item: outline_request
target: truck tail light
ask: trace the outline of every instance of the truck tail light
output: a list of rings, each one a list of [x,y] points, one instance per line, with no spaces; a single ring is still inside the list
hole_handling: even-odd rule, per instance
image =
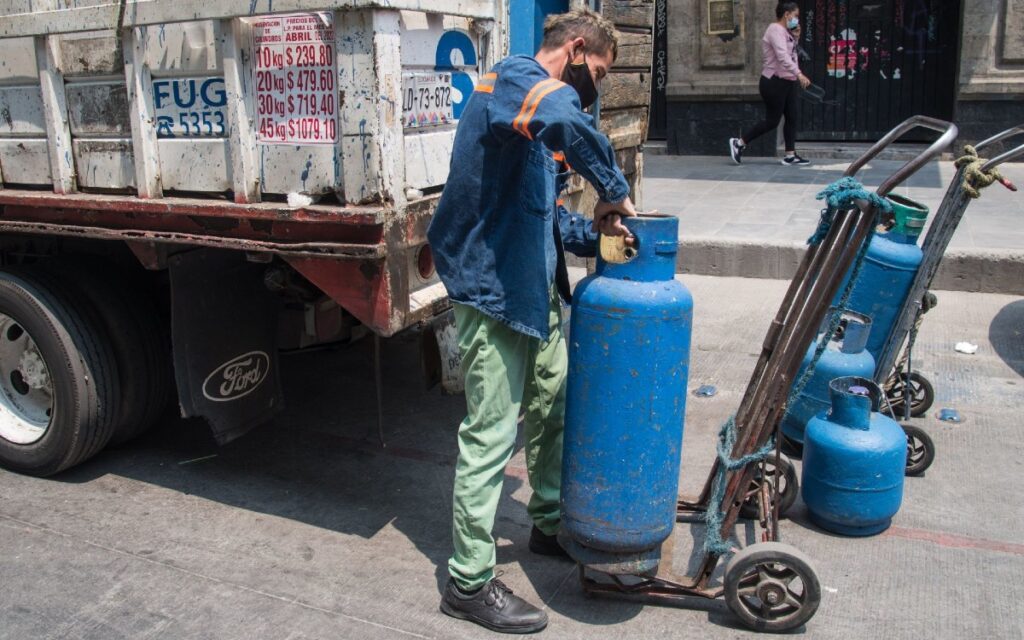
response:
[[[417,265],[419,276],[425,280],[431,278],[435,272],[435,266],[431,248],[428,244],[424,244],[419,250],[417,258]]]

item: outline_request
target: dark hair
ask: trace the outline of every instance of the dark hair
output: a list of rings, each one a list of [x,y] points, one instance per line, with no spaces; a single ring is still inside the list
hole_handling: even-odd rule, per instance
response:
[[[786,13],[799,9],[798,3],[790,1],[791,2],[779,2],[775,10],[777,19],[781,19]]]
[[[617,58],[617,49],[619,34],[612,23],[600,14],[585,8],[579,8],[560,14],[549,15],[544,22],[542,48],[556,48],[577,37],[584,37],[586,49],[600,55],[611,52],[613,60]]]

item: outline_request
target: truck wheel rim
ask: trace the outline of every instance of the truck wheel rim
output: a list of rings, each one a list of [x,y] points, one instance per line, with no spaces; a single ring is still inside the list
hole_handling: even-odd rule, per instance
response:
[[[29,445],[41,439],[50,425],[54,402],[52,381],[48,368],[33,338],[12,318],[0,312],[0,438],[19,445]]]

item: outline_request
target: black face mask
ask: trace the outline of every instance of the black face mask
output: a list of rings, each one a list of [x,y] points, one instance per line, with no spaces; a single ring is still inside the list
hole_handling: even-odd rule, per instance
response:
[[[571,58],[565,67],[562,75],[561,80],[575,89],[579,96],[582,108],[586,109],[592,105],[596,100],[598,96],[598,92],[594,82],[584,54],[582,63],[578,64],[573,63]]]

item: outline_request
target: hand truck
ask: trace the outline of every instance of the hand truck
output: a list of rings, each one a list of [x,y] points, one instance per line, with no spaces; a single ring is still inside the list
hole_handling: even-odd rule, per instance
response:
[[[935,455],[935,448],[931,439],[923,429],[908,423],[911,417],[919,417],[928,411],[934,401],[933,385],[920,373],[912,369],[912,351],[924,315],[937,304],[937,299],[929,290],[951,239],[972,200],[964,186],[966,166],[960,166],[957,171],[934,217],[922,244],[923,259],[890,333],[879,355],[876,365],[875,380],[884,390],[890,413],[903,427],[908,439],[907,475],[920,475],[931,465]],[[980,172],[989,173],[1003,163],[1024,157],[1024,143],[985,162],[980,167]],[[1024,134],[1024,124],[1002,132],[977,144],[974,148],[977,153],[994,144]],[[1011,183],[1003,181],[1003,185],[1012,190],[1017,190]]]
[[[677,522],[707,521],[705,546],[693,550],[698,568],[692,576],[678,576],[671,571],[673,535],[662,546],[662,559],[667,558],[653,575],[612,575],[580,565],[579,574],[583,589],[589,595],[632,595],[663,602],[687,603],[687,597],[722,598],[741,622],[758,631],[784,631],[800,627],[814,616],[820,602],[821,587],[810,560],[797,549],[779,542],[778,521],[799,491],[795,473],[786,473],[780,447],[779,427],[791,389],[807,347],[814,338],[842,284],[877,223],[876,209],[870,202],[861,200],[851,207],[836,211],[824,240],[808,248],[764,340],[761,354],[734,419],[728,422],[720,452],[698,499],[677,501]],[[868,152],[871,157],[905,132],[919,126],[943,132],[940,138],[924,152],[900,168],[877,191],[883,196],[953,144],[958,132],[954,124],[918,116],[900,125]],[[761,541],[740,550],[733,544],[708,544],[706,540],[727,541],[742,514],[755,517],[761,529]],[[723,556],[731,553],[720,587],[710,580]]]

